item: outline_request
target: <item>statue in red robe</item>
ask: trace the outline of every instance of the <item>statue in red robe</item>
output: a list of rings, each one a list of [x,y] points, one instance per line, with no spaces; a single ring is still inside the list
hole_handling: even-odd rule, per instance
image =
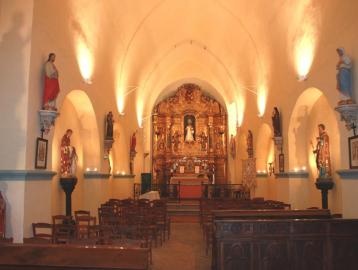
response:
[[[130,143],[130,152],[132,153],[136,153],[136,132],[134,132],[131,138]]]
[[[46,110],[51,110],[55,111],[57,110],[55,102],[60,90],[59,87],[58,75],[58,71],[54,63],[56,56],[54,53],[50,53],[49,56],[48,60],[45,65],[45,79],[44,83],[43,104],[43,109]]]
[[[316,164],[319,174],[319,178],[327,178],[331,177],[331,165],[330,160],[329,141],[329,137],[325,130],[325,126],[323,124],[319,124],[318,127],[319,133],[319,137],[315,138],[317,139],[316,150],[315,148],[313,152],[316,156]]]
[[[61,166],[60,171],[61,176],[66,176],[75,175],[77,156],[75,147],[71,146],[70,138],[73,132],[71,129],[68,129],[63,137],[62,136],[61,143]]]

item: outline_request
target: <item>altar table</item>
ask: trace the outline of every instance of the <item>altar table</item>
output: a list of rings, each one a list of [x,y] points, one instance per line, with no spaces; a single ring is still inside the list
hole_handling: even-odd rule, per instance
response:
[[[189,176],[172,176],[170,180],[170,184],[179,184],[180,182],[179,195],[180,199],[200,199],[202,195],[202,184],[208,184],[209,181],[207,177]]]

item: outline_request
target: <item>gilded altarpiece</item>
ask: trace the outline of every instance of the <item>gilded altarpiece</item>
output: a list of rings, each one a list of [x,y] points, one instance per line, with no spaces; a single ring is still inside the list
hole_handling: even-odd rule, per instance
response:
[[[214,99],[205,94],[197,85],[191,84],[185,84],[178,88],[174,95],[167,98],[156,105],[153,112],[152,121],[153,139],[152,143],[153,155],[153,176],[154,183],[168,183],[171,176],[207,176],[210,183],[222,184],[226,183],[227,153],[227,114],[225,109]]]

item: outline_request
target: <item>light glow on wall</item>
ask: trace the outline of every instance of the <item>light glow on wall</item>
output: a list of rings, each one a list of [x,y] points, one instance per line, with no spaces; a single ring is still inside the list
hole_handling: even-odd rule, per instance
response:
[[[138,125],[141,129],[143,126],[143,100],[141,98],[137,98],[136,110]]]
[[[93,57],[88,47],[85,43],[82,38],[77,38],[76,45],[76,50],[77,60],[81,75],[85,82],[90,84],[93,71]]]
[[[242,93],[240,93],[237,99],[236,103],[237,121],[237,126],[240,127],[241,127],[243,122],[245,109],[245,99]]]
[[[259,113],[258,116],[262,118],[265,112],[267,99],[267,93],[268,91],[265,83],[263,81],[259,86],[257,90],[257,104]]]
[[[237,103],[233,102],[228,106],[228,119],[229,131],[229,135],[233,135],[236,136],[237,118],[236,104]]]
[[[294,65],[298,76],[298,80],[302,81],[306,79],[312,65],[317,45],[318,38],[318,34],[317,30],[319,26],[320,20],[320,14],[313,7],[311,0],[307,0],[300,2],[301,7],[297,9],[297,17],[295,26],[295,30],[293,38],[293,51]]]

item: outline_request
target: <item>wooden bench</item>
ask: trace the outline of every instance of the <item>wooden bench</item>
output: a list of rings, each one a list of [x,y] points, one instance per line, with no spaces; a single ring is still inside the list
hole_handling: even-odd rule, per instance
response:
[[[358,220],[338,219],[332,218],[326,210],[292,210],[276,211],[259,210],[254,212],[250,211],[220,211],[215,212],[213,240],[213,269],[224,270],[232,270],[236,269],[245,270],[277,269],[294,270],[324,270],[356,269],[358,265]]]
[[[0,238],[5,238],[5,228],[6,222],[5,224],[6,210],[6,204],[0,190]]]
[[[296,210],[285,210],[263,209],[258,210],[216,210],[212,211],[213,218],[214,220],[237,219],[321,219],[332,218],[330,211],[327,209],[318,209]]]
[[[91,246],[69,245],[48,245],[26,244],[0,244],[0,269],[42,269],[46,270],[61,269],[90,269],[94,270],[105,269],[128,270],[145,270],[149,268],[148,255],[148,249],[143,248],[137,249],[129,249],[117,246]]]

